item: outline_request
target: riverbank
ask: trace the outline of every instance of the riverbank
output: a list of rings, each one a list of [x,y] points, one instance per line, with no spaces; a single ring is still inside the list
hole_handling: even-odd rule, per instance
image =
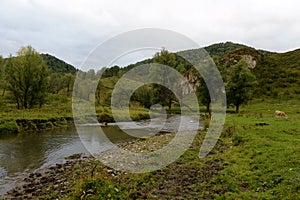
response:
[[[36,171],[31,173],[26,177],[22,180],[19,181],[19,186],[9,191],[5,194],[3,198],[6,199],[49,199],[50,197],[56,199],[56,198],[63,199],[71,192],[71,188],[75,186],[76,182],[86,171],[83,171],[84,167],[91,167],[95,161],[92,157],[84,157],[82,158],[80,154],[75,154],[67,158],[66,157],[66,162],[61,164],[57,164],[46,169]]]
[[[147,197],[160,198],[175,197],[179,195],[183,198],[190,198],[199,190],[211,191],[202,194],[202,198],[211,198],[214,193],[219,193],[223,192],[214,190],[213,185],[208,184],[203,187],[197,189],[196,185],[194,186],[197,191],[186,193],[186,185],[200,184],[201,181],[207,182],[215,176],[219,170],[224,169],[220,160],[208,159],[201,164],[197,160],[193,164],[193,160],[197,159],[200,141],[203,139],[203,133],[199,132],[195,141],[189,150],[177,161],[164,169],[152,172],[140,174],[129,174],[120,172],[107,167],[92,157],[85,157],[83,158],[78,155],[74,155],[66,159],[65,164],[57,164],[47,169],[29,174],[23,181],[22,185],[9,191],[4,197],[4,199],[78,199],[89,199],[98,196],[104,199],[113,198],[130,199]],[[121,148],[136,152],[149,151],[160,148],[169,142],[174,137],[174,133],[163,133],[148,139],[141,139],[121,145]],[[220,150],[226,147],[219,143],[216,148]]]
[[[63,158],[75,153],[84,152],[84,155],[90,155],[83,147],[81,142],[85,140],[85,139],[80,140],[76,131],[75,127],[49,130],[36,133],[28,134],[17,136],[3,137],[0,141],[0,152],[2,156],[1,166],[6,173],[0,183],[0,195],[4,194],[8,189],[16,186],[30,173],[36,170],[44,169],[57,163],[63,163]],[[109,139],[116,144],[123,144],[133,140],[125,134],[116,126],[105,126],[103,129]],[[181,129],[191,130],[190,124],[193,124],[193,119],[187,116],[183,117],[172,115],[167,122],[168,126],[165,126],[163,130],[169,132],[173,131],[181,117],[185,122]],[[169,140],[170,134],[164,133],[160,133],[166,136],[165,138],[161,136],[159,142],[155,142],[156,148],[157,149],[166,144]],[[119,124],[127,129],[132,129],[136,131],[134,132],[144,134],[143,129],[136,129],[136,125],[132,123],[127,122]],[[150,140],[145,140],[143,144],[143,149],[151,147]],[[160,120],[156,119],[149,127],[155,129]],[[86,134],[88,135],[90,130],[94,130],[92,125],[88,125]],[[136,145],[133,149],[133,144],[127,146],[129,146],[131,150],[140,150]],[[11,160],[11,155],[15,156],[13,160]],[[32,182],[32,181],[30,177],[26,179]],[[147,122],[141,122],[141,124],[147,124]],[[22,158],[26,156],[26,161]],[[102,146],[106,146],[104,142]],[[38,175],[39,178],[42,175]],[[22,190],[22,188],[17,190]]]
[[[24,119],[26,118],[19,119],[15,119],[1,120],[0,123],[0,136],[3,135],[17,134],[21,133],[32,132],[40,131],[54,128],[58,128],[68,126],[74,126],[74,119],[73,117],[65,116],[67,117],[62,117],[43,119]],[[111,113],[109,113],[103,112],[96,115],[98,122],[101,123],[107,124],[108,123],[113,123],[115,122]],[[132,117],[133,121],[137,121],[149,119],[149,113],[144,112],[144,113],[139,114]],[[128,119],[124,117],[124,122]]]
[[[0,115],[0,135],[6,135],[23,133],[42,130],[49,129],[56,127],[68,126],[73,124],[73,118],[71,110],[71,98],[60,95],[49,95],[48,100],[41,108],[37,107],[30,109],[17,109],[15,104],[11,102],[11,100],[4,97],[1,98],[0,105],[1,112]]]
[[[6,135],[23,133],[37,131],[59,127],[74,125],[74,120],[72,112],[72,101],[70,97],[67,97],[58,95],[54,95],[49,97],[49,102],[40,108],[36,107],[31,109],[17,109],[15,104],[12,103],[8,100],[5,101],[0,99],[0,110],[1,108],[0,117],[0,135]],[[96,116],[98,121],[102,123],[103,122],[109,123],[114,121],[111,110],[108,106],[101,106],[97,105],[96,108]],[[137,105],[132,105],[130,109],[130,118],[133,120],[137,121],[145,119],[149,119],[149,110],[146,109]],[[120,110],[119,115],[119,119],[124,119],[124,121],[127,121],[129,117],[126,115],[126,110]]]
[[[0,123],[0,136],[3,135],[15,134],[27,132],[38,131],[54,128],[57,127],[55,128],[66,126],[73,126],[74,122],[72,117],[60,117],[60,118],[40,119],[28,119],[2,120]]]

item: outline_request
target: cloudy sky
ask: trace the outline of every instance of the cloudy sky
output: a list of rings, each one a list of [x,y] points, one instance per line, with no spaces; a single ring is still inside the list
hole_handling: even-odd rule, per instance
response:
[[[0,0],[0,55],[5,57],[16,52],[21,46],[32,45],[37,51],[54,55],[79,68],[89,53],[98,45],[108,39],[123,32],[129,31],[141,28],[159,28],[172,30],[185,35],[195,41],[201,46],[219,42],[231,41],[246,44],[258,48],[273,51],[282,52],[300,48],[300,4],[298,0],[188,0],[67,0]]]

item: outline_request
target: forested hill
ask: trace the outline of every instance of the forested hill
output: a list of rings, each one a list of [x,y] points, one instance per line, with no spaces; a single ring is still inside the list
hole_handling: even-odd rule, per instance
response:
[[[70,73],[74,74],[77,70],[75,67],[51,55],[47,54],[41,54],[41,55],[43,59],[47,65],[53,72],[60,73]]]
[[[228,53],[237,49],[246,48],[248,47],[245,45],[240,44],[231,42],[226,42],[224,43],[219,43],[210,45],[203,48],[212,56],[223,56]]]
[[[261,50],[258,50],[254,48],[243,45],[230,42],[214,44],[205,48],[218,66],[225,80],[228,75],[229,68],[242,59],[246,61],[250,69],[256,77],[258,82],[258,86],[255,91],[257,96],[269,96],[273,98],[280,96],[288,99],[300,94],[300,49],[283,53],[278,53]],[[192,58],[194,54],[197,54],[197,49],[186,51]]]
[[[238,61],[242,59],[246,61],[250,69],[257,78],[258,86],[255,92],[257,96],[264,95],[272,97],[281,96],[287,98],[300,94],[300,49],[284,53],[278,53],[255,49],[255,48],[244,45],[231,42],[213,44],[203,48],[208,52],[215,62],[219,69],[225,81],[229,75],[228,73],[231,66],[235,65]],[[179,52],[175,54],[177,63],[173,67],[179,71],[183,69],[181,72],[186,72],[190,69],[191,65],[178,56],[178,54],[182,55],[190,60],[197,58],[197,54],[199,54],[200,49],[192,49]],[[125,72],[138,65],[153,62],[153,58],[129,65],[123,68],[113,66],[114,73],[104,73],[106,78],[112,76],[119,74],[118,71]],[[108,68],[106,72],[110,72],[112,69]]]
[[[224,43],[218,43],[210,45],[204,48],[214,60],[215,62],[219,63],[218,61],[226,55],[234,51],[241,49],[254,49],[245,45],[231,42],[226,42]],[[131,64],[123,68],[117,68],[116,66],[112,67],[114,69],[108,68],[106,73],[105,74],[106,78],[108,76],[112,76],[113,73],[108,73],[113,70],[115,75],[116,73],[117,75],[116,69],[127,71],[133,68],[134,67],[143,64],[150,63],[154,62],[152,58],[150,58],[145,60],[137,62],[138,63]],[[202,48],[200,49],[191,49],[178,52],[177,51],[178,54],[183,56],[191,61],[193,61],[193,59],[197,57],[196,55],[200,52]],[[186,65],[191,65],[187,62],[186,62],[176,54],[176,60],[180,63]],[[191,67],[185,67],[188,69]]]

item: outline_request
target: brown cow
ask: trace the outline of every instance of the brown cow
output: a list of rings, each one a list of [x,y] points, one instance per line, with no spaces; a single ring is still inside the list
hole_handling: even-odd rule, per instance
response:
[[[282,111],[276,110],[275,113],[275,117],[283,117],[287,119],[287,117],[288,117],[286,113]]]

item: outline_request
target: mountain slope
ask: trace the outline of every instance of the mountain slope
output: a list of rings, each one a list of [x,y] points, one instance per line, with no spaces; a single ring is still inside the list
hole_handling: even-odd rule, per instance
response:
[[[235,50],[245,48],[249,48],[245,45],[244,45],[236,43],[230,42],[227,42],[223,43],[219,43],[210,45],[203,48],[212,56],[219,56],[221,57]]]
[[[300,92],[300,49],[284,53],[277,53],[260,50],[240,44],[228,42],[210,45],[204,48],[214,60],[220,71],[225,83],[229,75],[229,69],[241,59],[245,60],[247,62],[250,69],[257,78],[258,86],[255,91],[256,97],[267,96],[274,98],[278,97],[291,98],[296,97]],[[202,50],[200,49],[193,49],[177,52],[176,57],[177,63],[185,64],[186,74],[188,74],[191,64],[183,60],[179,55],[196,62]],[[128,66],[123,68],[119,68],[122,72],[121,74],[141,64],[150,63],[154,60],[151,58]]]
[[[74,74],[77,70],[75,67],[51,55],[47,54],[41,54],[42,57],[45,62],[52,71],[58,73],[70,73]]]
[[[300,92],[299,85],[300,87],[300,49],[283,53],[277,53],[260,50],[243,45],[230,42],[214,44],[204,48],[214,60],[226,82],[226,79],[229,75],[228,70],[229,72],[230,67],[237,63],[241,59],[245,60],[251,70],[257,78],[258,86],[255,91],[255,95],[258,97],[265,96],[269,96],[274,98],[279,97],[287,98],[285,99],[296,97]],[[184,53],[190,59],[196,58],[200,51],[199,49],[194,49],[188,50],[179,53]]]

